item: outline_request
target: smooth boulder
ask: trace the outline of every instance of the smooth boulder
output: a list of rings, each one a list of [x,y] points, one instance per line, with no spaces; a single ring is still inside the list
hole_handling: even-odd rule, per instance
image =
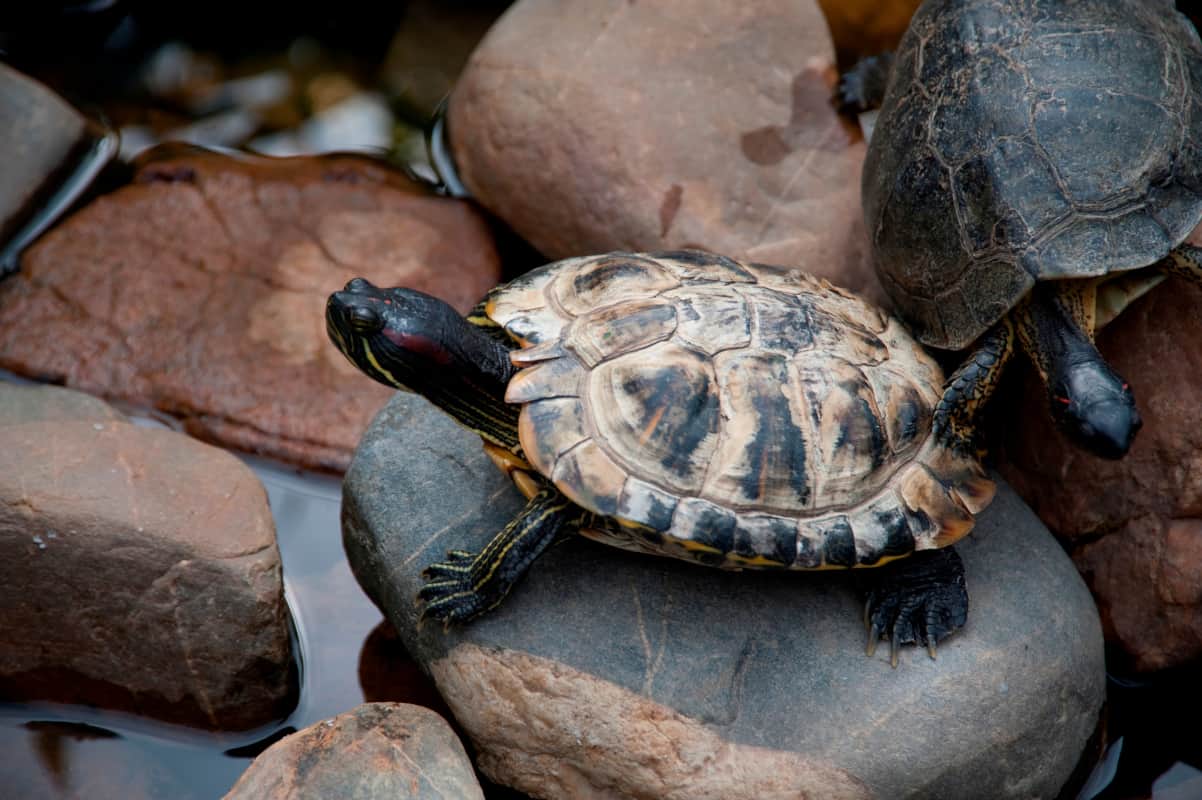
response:
[[[550,260],[612,250],[709,249],[738,259],[804,267],[839,285],[882,298],[869,261],[860,205],[860,174],[866,146],[855,123],[838,116],[831,101],[838,78],[833,45],[821,11],[813,0],[687,0],[635,3],[624,0],[519,0],[497,21],[473,53],[450,98],[447,115],[450,148],[462,182],[476,199],[512,226]]]
[[[520,496],[480,450],[480,442],[416,396],[398,393],[367,430],[344,482],[343,539],[353,571],[416,657],[431,673],[448,704],[479,750],[478,765],[492,779],[539,797],[738,798],[983,797],[1052,797],[1065,785],[1098,722],[1104,694],[1102,637],[1095,607],[1070,561],[1027,507],[1005,485],[960,549],[967,566],[971,608],[968,626],[941,644],[935,662],[921,649],[906,648],[897,669],[890,668],[886,651],[866,658],[859,596],[847,574],[728,573],[662,558],[636,555],[577,538],[555,547],[539,559],[504,604],[485,617],[447,632],[434,623],[418,627],[420,571],[453,548],[477,550],[523,505]]]
[[[483,800],[483,794],[463,746],[447,722],[435,712],[419,706],[400,703],[364,703],[351,710],[287,736],[259,755],[226,796],[226,800],[267,800],[304,797],[356,800]]]
[[[280,719],[294,704],[297,690],[278,546],[264,488],[252,471],[233,455],[170,430],[133,425],[94,399],[63,389],[0,384],[0,452],[5,453],[0,475],[0,609],[0,696],[12,700],[43,699],[127,711],[179,724],[223,730],[245,730]]]

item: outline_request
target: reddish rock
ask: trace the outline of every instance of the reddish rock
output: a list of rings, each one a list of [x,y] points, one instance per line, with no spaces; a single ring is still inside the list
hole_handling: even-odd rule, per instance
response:
[[[1184,664],[1202,655],[1202,432],[1202,288],[1171,279],[1134,304],[1097,336],[1099,349],[1132,386],[1145,423],[1128,455],[1118,462],[1096,458],[1069,444],[1050,422],[1044,388],[1029,374],[1018,412],[1009,413],[1009,432],[1004,442],[1002,472],[1054,532],[1064,539],[1099,604],[1107,639],[1125,651],[1135,669],[1149,671]]]
[[[127,417],[102,400],[85,393],[54,386],[17,384],[0,382],[0,426],[33,422],[72,421],[127,421]]]
[[[15,420],[6,414],[0,425],[0,449],[6,461],[0,476],[0,648],[0,698],[45,699],[119,709],[187,725],[234,730],[248,729],[278,719],[290,708],[295,689],[279,554],[265,492],[255,475],[234,456],[175,432],[100,418],[85,409],[78,418]],[[8,407],[15,391],[39,393],[53,390],[4,387],[0,402]]]
[[[830,36],[816,2],[779,0],[634,3],[621,0],[520,0],[498,21],[474,53],[451,98],[448,119],[451,147],[464,183],[479,200],[552,259],[602,251],[700,247],[739,258],[796,266],[878,299],[882,296],[868,262],[860,205],[860,174],[865,148],[858,130],[835,114],[830,99],[837,76]]]
[[[211,441],[320,468],[343,470],[363,428],[391,392],[357,372],[326,339],[323,311],[327,295],[358,274],[385,285],[405,285],[435,294],[465,311],[499,279],[499,262],[484,220],[464,202],[422,194],[401,175],[367,158],[349,157],[244,160],[191,151],[142,166],[134,184],[96,200],[44,238],[24,258],[21,273],[0,286],[0,319],[20,322],[0,325],[0,367],[177,415],[191,434]]]
[[[303,797],[326,798],[421,798],[425,800],[470,800],[484,797],[463,747],[445,720],[434,711],[418,706],[396,703],[369,703],[284,738],[260,754],[227,795],[227,799],[265,800]]]

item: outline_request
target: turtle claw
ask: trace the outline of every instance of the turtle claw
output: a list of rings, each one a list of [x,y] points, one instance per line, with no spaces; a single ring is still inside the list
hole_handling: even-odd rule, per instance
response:
[[[869,591],[865,608],[870,640],[868,655],[873,655],[877,638],[890,639],[890,662],[893,667],[898,665],[901,646],[908,644],[920,644],[926,648],[932,659],[936,658],[937,643],[962,626],[966,622],[968,604],[962,562],[954,551],[947,549],[906,559],[915,563],[888,567]]]
[[[870,657],[875,654],[876,648],[881,636],[881,630],[869,622],[866,650],[866,655]]]
[[[469,620],[487,610],[484,602],[475,589],[472,573],[475,556],[465,551],[452,551],[447,554],[447,560],[429,565],[421,573],[426,581],[417,594],[417,600],[424,606],[419,618],[419,624],[429,618],[442,623],[445,631],[452,624]]]

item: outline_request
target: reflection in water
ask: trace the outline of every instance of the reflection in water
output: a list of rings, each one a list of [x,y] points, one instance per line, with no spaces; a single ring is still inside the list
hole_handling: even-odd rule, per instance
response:
[[[68,788],[67,760],[65,751],[70,742],[104,739],[121,738],[115,733],[89,724],[46,721],[29,721],[22,726],[33,732],[32,743],[42,767],[62,793]]]

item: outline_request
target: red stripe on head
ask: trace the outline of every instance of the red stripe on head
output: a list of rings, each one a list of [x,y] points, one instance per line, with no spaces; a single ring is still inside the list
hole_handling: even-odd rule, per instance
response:
[[[445,347],[438,342],[424,335],[404,332],[386,328],[382,333],[389,340],[398,347],[407,352],[422,356],[438,364],[448,364],[452,362],[452,357]]]

